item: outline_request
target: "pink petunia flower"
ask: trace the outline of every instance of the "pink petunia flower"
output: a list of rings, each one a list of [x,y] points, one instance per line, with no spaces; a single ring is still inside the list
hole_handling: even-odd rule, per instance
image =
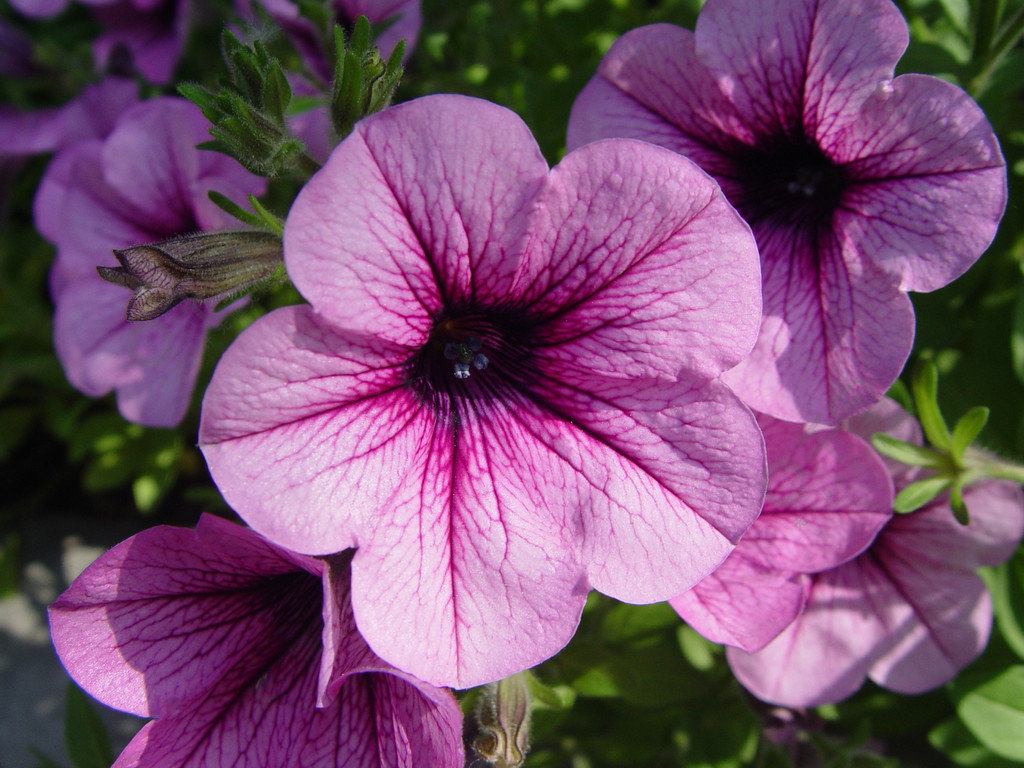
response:
[[[95,398],[116,389],[119,409],[127,420],[151,426],[177,425],[186,412],[200,364],[207,329],[218,324],[221,318],[208,303],[183,302],[157,319],[141,323],[128,323],[125,312],[131,291],[101,279],[96,266],[119,266],[112,249],[162,241],[186,233],[238,228],[236,222],[207,199],[212,188],[240,202],[247,193],[261,193],[265,183],[224,155],[196,150],[195,145],[208,139],[208,124],[197,107],[179,98],[161,98],[139,104],[124,113],[107,139],[80,142],[55,156],[43,177],[34,204],[36,227],[58,249],[51,275],[51,292],[56,305],[54,345],[69,381],[82,392]]]
[[[808,575],[831,569],[861,553],[892,515],[893,483],[883,461],[863,439],[843,430],[812,428],[761,416],[758,420],[765,438],[770,480],[762,512],[724,564],[689,591],[669,601],[684,620],[710,640],[754,652],[769,642],[801,613],[813,577]]]
[[[106,705],[155,720],[145,725],[117,759],[113,768],[229,768],[240,765],[263,765],[278,768],[391,768],[399,765],[459,768],[464,764],[460,708],[451,693],[425,684],[377,659],[356,630],[350,606],[348,565],[341,557],[325,561],[296,555],[273,545],[246,529],[209,515],[193,530],[163,526],[149,529],[119,544],[87,568],[50,608],[51,635],[60,659],[77,683]]]
[[[731,647],[726,654],[739,681],[760,699],[791,707],[803,707],[838,701],[852,695],[868,677],[885,688],[912,695],[944,684],[984,650],[992,623],[991,599],[975,570],[982,565],[996,565],[1010,557],[1024,533],[1024,495],[1018,486],[1008,481],[987,480],[968,487],[963,494],[972,520],[967,527],[957,523],[947,501],[939,499],[913,513],[893,516],[866,551],[852,561],[811,576],[808,598],[803,613],[767,646],[752,655]],[[901,439],[921,442],[918,424],[892,401],[886,400],[851,422],[851,430],[865,436],[882,430]],[[899,464],[893,473],[897,491],[920,473]]]
[[[192,0],[79,0],[82,4],[90,6],[94,15],[105,29],[94,42],[93,49],[98,69],[122,71],[125,67],[140,74],[153,83],[166,83],[170,81],[185,43],[190,25]],[[34,18],[52,17],[64,11],[71,0],[11,0],[12,6],[21,13]],[[131,57],[128,61],[113,61],[111,57],[123,57],[126,53]]]
[[[503,677],[549,658],[572,637],[589,587],[630,602],[658,601],[680,593],[719,565],[760,511],[765,482],[763,442],[752,415],[717,377],[748,353],[759,324],[759,274],[754,239],[713,182],[690,162],[671,152],[634,141],[601,142],[570,155],[550,171],[528,129],[514,113],[486,102],[448,94],[415,100],[364,119],[299,194],[285,225],[285,262],[294,283],[313,306],[279,309],[248,328],[222,357],[204,401],[199,440],[216,483],[232,505],[263,535],[295,550],[317,554],[358,547],[353,563],[353,605],[360,630],[381,657],[431,683],[470,686]]]
[[[707,0],[693,33],[664,23],[631,31],[616,42],[574,105],[567,136],[570,149],[603,137],[641,138],[685,154],[717,179],[726,195],[754,229],[762,259],[765,316],[754,354],[724,378],[752,408],[786,420],[834,424],[876,402],[896,379],[910,351],[914,332],[913,310],[906,291],[932,291],[966,271],[992,240],[1006,203],[1006,168],[995,136],[982,111],[962,90],[938,78],[912,74],[893,78],[894,67],[908,43],[908,28],[891,0],[763,0],[754,13],[746,0]]]

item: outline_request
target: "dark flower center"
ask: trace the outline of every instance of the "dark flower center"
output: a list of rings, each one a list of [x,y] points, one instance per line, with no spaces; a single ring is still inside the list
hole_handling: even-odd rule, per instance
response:
[[[524,389],[531,379],[535,333],[534,324],[521,312],[503,309],[456,309],[445,311],[435,322],[427,341],[408,362],[408,380],[426,406],[433,408],[441,420],[456,424],[470,413],[498,400],[506,400],[513,391]]]
[[[778,138],[755,147],[747,147],[735,153],[733,175],[739,189],[733,193],[731,201],[751,225],[763,222],[790,227],[811,233],[830,225],[850,179],[844,168],[831,160],[814,142],[802,136]]]

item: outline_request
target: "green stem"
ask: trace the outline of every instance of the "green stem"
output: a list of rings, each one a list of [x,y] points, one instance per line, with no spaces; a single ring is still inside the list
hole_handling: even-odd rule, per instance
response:
[[[966,472],[973,476],[978,474],[978,477],[971,477],[965,485],[969,484],[985,477],[1007,479],[1024,486],[1024,465],[993,458],[989,455],[979,455],[971,451],[972,455],[967,463]]]
[[[974,37],[971,62],[979,62],[985,59],[990,50],[997,28],[1005,0],[977,0],[973,17],[974,25]]]
[[[1003,28],[989,48],[988,53],[978,73],[971,81],[970,88],[972,94],[976,99],[984,91],[992,74],[1006,53],[1012,48],[1024,30],[1024,6],[1022,6]]]

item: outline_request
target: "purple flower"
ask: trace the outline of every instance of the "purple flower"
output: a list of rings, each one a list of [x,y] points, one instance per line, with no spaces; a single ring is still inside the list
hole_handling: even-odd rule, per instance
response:
[[[355,628],[350,604],[348,567],[343,556],[324,561],[288,553],[248,530],[209,515],[193,530],[165,526],[149,529],[119,544],[92,564],[50,608],[51,636],[62,662],[79,685],[106,705],[155,720],[143,727],[114,764],[114,768],[228,768],[241,765],[264,765],[279,768],[321,768],[414,765],[461,768],[463,761],[460,708],[449,691],[433,688],[386,664],[373,654]]]
[[[854,693],[868,676],[881,686],[910,695],[942,685],[981,653],[986,644],[992,621],[991,599],[975,570],[982,565],[996,565],[1011,556],[1024,532],[1024,497],[1019,487],[1007,481],[987,480],[968,487],[963,494],[971,513],[968,527],[958,524],[946,500],[934,501],[914,513],[893,516],[866,551],[852,561],[810,577],[809,593],[803,613],[766,647],[752,655],[730,647],[727,659],[740,682],[761,699],[794,708],[838,701]],[[865,436],[881,430],[905,440],[921,438],[917,424],[892,401],[885,401],[852,421],[851,430]],[[897,492],[918,473],[903,466],[894,473]]]
[[[138,102],[138,86],[134,81],[109,76],[100,82],[86,87],[77,98],[62,107],[21,112],[5,105],[0,107],[0,156],[24,156],[58,151],[79,141],[104,138],[110,133],[119,117],[131,106]]]
[[[769,470],[769,482],[763,511],[724,564],[689,591],[669,601],[685,621],[710,640],[753,652],[764,646],[797,617],[802,610],[813,573],[831,569],[861,553],[892,515],[893,483],[883,461],[863,439],[842,430],[811,428],[762,416],[758,419],[765,438]]]
[[[201,358],[207,329],[221,320],[208,304],[185,301],[155,320],[130,324],[125,310],[132,291],[101,279],[96,266],[118,267],[112,249],[162,241],[178,235],[233,228],[232,220],[206,197],[213,188],[238,201],[263,189],[264,182],[221,154],[196,150],[194,145],[208,139],[208,125],[198,108],[182,99],[162,98],[139,104],[125,113],[107,140],[83,141],[58,154],[45,173],[35,200],[36,227],[57,246],[57,257],[51,273],[51,291],[56,307],[54,344],[69,381],[82,392],[95,398],[116,389],[120,411],[127,420],[153,426],[170,426],[179,422],[187,410]]]
[[[620,136],[644,139],[687,155],[720,182],[725,193],[754,229],[762,259],[765,316],[754,354],[724,378],[755,409],[783,419],[834,424],[878,400],[897,377],[911,349],[914,330],[913,309],[905,291],[932,291],[959,276],[977,259],[993,237],[1006,202],[1006,168],[995,137],[981,110],[963,91],[937,78],[911,74],[893,78],[894,67],[908,43],[907,26],[890,0],[763,0],[754,13],[746,0],[708,0],[693,33],[667,24],[635,29],[618,40],[574,105],[567,138],[570,149],[599,138]]]
[[[467,686],[501,678],[551,656],[572,637],[589,587],[633,603],[662,600],[684,591],[718,565],[761,510],[765,480],[763,442],[753,417],[717,376],[740,360],[754,342],[760,317],[757,256],[748,230],[711,180],[683,157],[636,141],[606,141],[571,154],[550,171],[525,125],[509,110],[461,96],[436,96],[406,103],[363,120],[300,193],[285,224],[285,264],[297,288],[313,305],[277,310],[247,329],[221,359],[204,401],[199,441],[224,497],[259,531],[284,546],[314,554],[358,547],[353,564],[353,604],[360,630],[381,657],[431,683]]]

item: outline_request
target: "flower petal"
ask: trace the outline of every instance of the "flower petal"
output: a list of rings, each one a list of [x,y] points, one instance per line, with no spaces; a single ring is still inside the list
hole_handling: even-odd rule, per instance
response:
[[[353,546],[358,523],[379,513],[395,490],[404,485],[418,447],[430,442],[433,424],[411,392],[401,386],[409,351],[378,339],[335,331],[307,306],[280,309],[260,319],[235,341],[220,360],[204,399],[199,441],[214,479],[224,496],[251,526],[281,545],[312,554],[330,554]]]
[[[304,623],[314,626],[319,614],[320,588],[315,576],[303,572],[260,538],[242,528],[221,523],[213,547],[191,530],[162,526],[145,531],[116,546],[93,563],[50,608],[51,632],[55,647],[69,673],[86,690],[107,705],[140,715],[157,716],[167,714],[221,685],[221,678],[251,663],[266,663],[300,636]],[[296,589],[306,583],[306,600]]]
[[[849,0],[843,3],[814,0],[761,0],[755,14],[744,0],[709,0],[698,17],[695,34],[697,54],[747,121],[762,136],[789,132],[795,126],[803,126],[810,137],[854,119],[861,103],[881,84],[891,80],[896,63],[908,45],[908,27],[894,4],[888,0]]]
[[[871,447],[858,437],[839,430],[806,431],[803,426],[761,417],[759,422],[765,437],[769,463],[769,486],[762,514],[744,537],[740,545],[744,555],[766,567],[808,573],[826,570],[847,561],[863,551],[892,516],[893,486],[885,466]]]
[[[470,300],[495,303],[506,302],[517,268],[527,213],[549,170],[528,128],[512,112],[489,103],[461,96],[441,95],[408,102],[363,120],[301,192],[285,224],[285,262],[296,285],[317,311],[342,328],[355,328],[405,345],[421,344],[442,303],[453,307]]]
[[[760,335],[752,355],[722,377],[753,409],[784,420],[834,424],[877,401],[897,378],[912,347],[914,327],[913,306],[885,273],[865,261],[846,259],[836,238],[825,232],[817,240],[765,225],[755,232],[761,251],[763,271],[764,313]]]
[[[903,290],[930,291],[942,287],[966,271],[992,241],[1006,205],[1006,167],[995,135],[982,110],[963,90],[932,76],[904,75],[866,101],[858,119],[822,142],[833,142],[831,151],[856,181],[845,194],[835,223],[858,253],[892,274]]]
[[[116,389],[119,410],[127,420],[148,426],[167,427],[177,425],[185,415],[198,372],[206,336],[207,308],[193,302],[183,302],[156,319],[142,323],[129,323],[125,314],[130,292],[120,286],[105,282],[95,272],[90,276],[77,278],[66,284],[58,298],[54,324],[56,350],[68,380],[78,389],[89,396],[98,397]]]
[[[612,377],[689,376],[712,378],[739,362],[752,348],[760,321],[759,256],[750,230],[724,198],[716,184],[694,164],[673,152],[635,141],[611,140],[588,145],[569,154],[551,173],[549,183],[538,200],[520,276],[529,313],[538,318],[544,355]]]
[[[745,557],[738,549],[717,569],[687,592],[668,601],[688,624],[705,637],[714,642],[737,647],[752,653],[765,646],[799,615],[806,598],[806,577],[796,573],[765,567]]]

